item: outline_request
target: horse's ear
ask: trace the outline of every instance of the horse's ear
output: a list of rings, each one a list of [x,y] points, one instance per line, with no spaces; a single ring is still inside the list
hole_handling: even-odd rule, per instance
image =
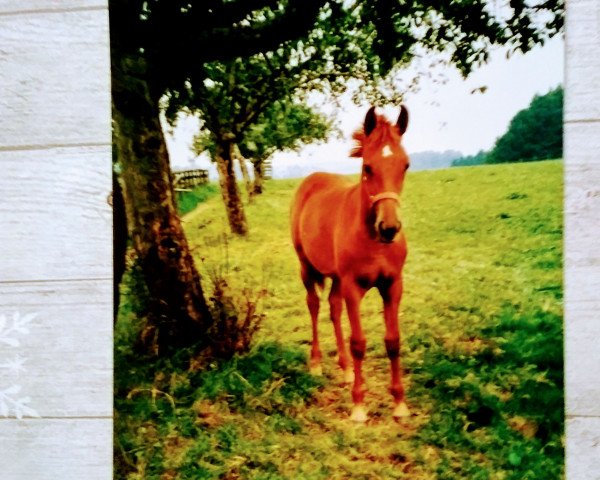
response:
[[[375,108],[373,105],[368,111],[365,118],[364,123],[364,132],[367,137],[375,128],[377,123],[377,120],[375,112]]]
[[[407,128],[408,124],[408,111],[404,105],[401,105],[401,108],[399,116],[396,124],[399,130],[400,135],[404,134]]]

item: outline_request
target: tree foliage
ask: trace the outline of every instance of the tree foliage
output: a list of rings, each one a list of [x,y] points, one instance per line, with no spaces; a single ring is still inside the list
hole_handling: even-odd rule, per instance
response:
[[[469,155],[461,157],[456,159],[452,162],[452,166],[468,166],[479,165],[485,163],[486,156],[490,153],[483,150],[481,150],[474,155]]]
[[[527,108],[520,111],[513,117],[506,132],[498,138],[490,151],[479,151],[476,155],[459,158],[452,163],[453,166],[466,166],[484,164],[515,162],[523,162],[548,159],[561,158],[563,153],[562,147],[563,88],[560,86],[544,95],[534,97]]]
[[[244,133],[239,144],[240,154],[253,163],[262,163],[277,151],[288,150],[298,150],[303,145],[316,140],[325,140],[332,127],[329,119],[302,104],[294,102],[277,101],[269,106]],[[197,156],[205,151],[214,156],[216,149],[214,134],[208,130],[203,129],[195,136],[192,147]]]
[[[507,132],[498,139],[493,148],[485,158],[485,163],[520,162],[556,158],[562,157],[562,146],[563,128],[562,124],[563,112],[563,87],[559,87],[542,96],[535,96],[527,108],[517,113],[510,123]]]
[[[215,79],[216,69],[224,67],[206,65],[212,61],[227,62],[237,57],[238,68],[242,57],[248,73],[258,79],[261,68],[264,82],[255,84],[258,88],[278,89],[283,81],[294,78],[295,88],[327,90],[332,93],[346,91],[348,79],[359,81],[362,98],[377,102],[398,102],[403,90],[398,91],[401,70],[414,58],[436,53],[440,62],[456,66],[464,76],[486,61],[492,45],[504,45],[513,53],[519,51],[525,52],[562,30],[564,0],[534,1],[511,0],[509,5],[501,7],[485,0],[469,0],[450,2],[445,0],[398,2],[394,0],[315,0],[300,2],[289,0],[215,1],[197,2],[185,8],[172,18],[183,21],[182,30],[194,19],[214,16],[224,23],[224,17],[210,12],[217,5],[233,14],[231,28],[218,30],[218,43],[210,39],[211,28],[185,36],[185,43],[173,45],[169,55],[164,53],[169,44],[177,44],[182,32],[172,32],[166,45],[156,46],[157,55],[152,58],[152,64],[160,65],[159,79],[167,74],[169,79],[159,82],[171,96],[171,109],[177,109],[190,103],[190,84],[200,97],[208,93],[202,86],[205,79]],[[177,7],[163,7],[164,0],[149,1],[146,12],[149,31],[162,42],[165,32],[158,29],[163,22],[163,10],[174,11]],[[203,54],[189,59],[190,46],[197,46],[204,45]],[[255,31],[254,36],[248,34],[252,27]],[[243,26],[239,33],[234,29]]]
[[[331,120],[307,107],[301,104],[290,102],[281,101],[275,103],[259,118],[257,123],[250,128],[240,144],[240,150],[243,156],[255,163],[263,162],[273,155],[276,151],[289,150],[298,150],[301,146],[317,140],[325,140],[332,129]]]
[[[262,161],[278,147],[292,148],[300,137],[308,138],[313,134],[322,139],[326,132],[315,129],[325,125],[317,115],[294,104],[293,98],[301,87],[306,66],[297,56],[299,50],[289,41],[275,53],[269,52],[232,60],[207,62],[200,67],[203,73],[189,82],[184,91],[174,92],[165,99],[167,118],[173,120],[182,108],[199,115],[203,123],[204,134],[196,141],[196,146],[209,151],[218,168],[222,194],[231,231],[244,236],[249,231],[232,164],[240,149],[243,155],[253,153],[262,156],[252,156],[255,169],[255,184],[253,189],[244,163],[240,163],[246,182],[249,195],[262,192]],[[258,130],[269,136],[258,139],[256,133],[249,144],[246,137]],[[326,60],[313,59],[305,62],[315,69]]]

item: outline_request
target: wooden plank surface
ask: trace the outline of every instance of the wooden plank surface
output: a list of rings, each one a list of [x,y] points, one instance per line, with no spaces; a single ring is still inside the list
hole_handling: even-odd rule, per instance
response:
[[[18,14],[34,12],[37,13],[50,13],[60,11],[67,11],[87,9],[106,9],[106,0],[17,0],[0,0],[0,15],[5,14],[18,15]]]
[[[565,124],[565,193],[564,204],[565,218],[564,241],[565,297],[571,305],[583,302],[597,302],[600,289],[600,276],[598,270],[600,263],[599,233],[597,227],[600,223],[600,154],[600,122],[574,122]],[[600,323],[597,334],[600,338]],[[577,355],[578,350],[574,350],[572,355]],[[578,341],[576,337],[572,337],[574,342]],[[571,334],[576,335],[576,329]]]
[[[567,419],[566,430],[566,479],[579,480],[600,480],[600,350],[597,345],[600,334],[600,216],[600,98],[598,88],[600,77],[600,3],[596,0],[573,0],[567,2],[566,45],[565,126],[564,132],[565,186],[565,239],[564,274],[565,282],[565,393]]]
[[[579,312],[582,301],[591,308],[596,304],[600,290],[600,276],[597,271],[600,266],[600,245],[597,228],[600,221],[600,159],[597,152],[600,151],[600,122],[574,122],[565,124],[565,140],[564,144],[565,164],[565,176],[564,203],[565,219],[564,242],[565,247],[564,262],[565,296],[567,307],[575,306]],[[586,352],[573,347],[572,355],[576,356],[573,360],[576,364],[578,355],[585,356]],[[576,336],[567,336],[566,347],[571,342],[577,345],[581,340]],[[600,336],[600,321],[596,325],[598,335]],[[577,330],[571,330],[571,335],[577,335]],[[570,314],[567,312],[567,322]]]
[[[109,279],[100,281],[80,281],[0,284],[0,326],[5,325],[0,331],[0,389],[19,385],[19,391],[9,396],[12,400],[29,397],[27,406],[43,417],[88,417],[97,416],[110,417],[112,413],[112,283]],[[9,415],[15,416],[14,408],[9,407]]]
[[[0,478],[5,480],[110,479],[112,471],[112,215],[107,200],[111,185],[110,85],[107,0],[0,0],[0,193],[0,206],[2,259],[0,263],[0,452]]]
[[[567,2],[566,35],[566,97],[564,118],[568,122],[600,119],[600,99],[598,93],[598,85],[600,85],[600,37],[598,33],[600,22],[600,0],[572,0]]]
[[[0,116],[0,149],[15,148],[45,147],[53,145],[110,144],[110,95],[108,22],[107,11],[103,10],[18,14],[12,15],[0,15]],[[37,2],[40,8],[44,2]]]
[[[600,383],[597,379],[600,365],[600,348],[598,348],[598,340],[600,336],[600,328],[597,309],[591,302],[587,303],[569,302],[565,307],[565,333],[567,341],[565,343],[565,375],[567,379],[565,391],[566,403],[566,412],[568,416],[596,417],[600,418]]]
[[[112,274],[112,212],[107,201],[112,186],[110,167],[110,145],[100,147],[78,147],[7,151],[0,152],[0,163],[2,167],[0,178],[0,190],[5,201],[0,202],[2,261],[0,265],[0,282],[32,280],[55,280],[85,278],[110,278]]]
[[[0,477],[4,480],[108,480],[112,478],[112,450],[105,448],[112,443],[112,423],[110,419],[95,419],[36,419],[20,420],[0,419],[0,444],[2,451],[0,458]]]
[[[567,455],[566,468],[566,478],[569,480],[600,480],[600,455],[598,455],[600,442],[600,418],[596,417],[575,417],[567,420],[566,429],[568,441],[566,448]]]

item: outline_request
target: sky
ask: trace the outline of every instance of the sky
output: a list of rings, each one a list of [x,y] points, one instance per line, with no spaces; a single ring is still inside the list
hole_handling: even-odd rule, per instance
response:
[[[544,94],[564,82],[564,39],[556,37],[542,47],[537,47],[526,54],[516,54],[507,60],[505,50],[500,48],[492,52],[489,63],[475,70],[465,81],[455,69],[447,67],[439,71],[448,80],[443,84],[427,80],[421,81],[419,91],[405,94],[404,103],[410,111],[410,122],[403,140],[404,146],[409,154],[424,151],[458,150],[467,156],[491,148],[497,138],[505,132],[512,117],[519,111],[526,108],[536,94]],[[347,98],[342,98],[336,117],[343,139],[333,138],[326,143],[308,145],[299,152],[278,152],[273,158],[273,167],[275,175],[294,170],[295,166],[301,164],[304,170],[309,169],[346,173],[358,170],[359,161],[348,157],[348,153],[352,145],[351,134],[361,124],[370,105],[355,105]],[[174,170],[190,168],[207,168],[210,163],[207,158],[195,158],[189,147],[193,135],[198,131],[198,120],[191,118],[180,120],[177,128],[166,137]],[[399,111],[398,106],[386,106],[380,110],[391,119],[395,119]],[[487,87],[485,93],[470,93],[481,86]],[[326,103],[323,109],[331,110]]]

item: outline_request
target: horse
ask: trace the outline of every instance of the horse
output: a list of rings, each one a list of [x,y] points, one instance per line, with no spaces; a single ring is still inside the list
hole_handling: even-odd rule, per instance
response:
[[[320,302],[316,287],[323,289],[325,278],[331,278],[331,289],[329,294],[330,316],[334,329],[338,354],[338,363],[343,372],[345,384],[353,383],[352,394],[353,405],[350,417],[355,422],[365,422],[368,416],[363,402],[365,393],[362,365],[365,356],[366,340],[361,324],[360,303],[367,291],[374,287],[378,289],[384,303],[385,335],[384,342],[391,369],[391,381],[390,392],[394,401],[393,418],[410,416],[405,400],[400,367],[400,339],[398,313],[403,287],[402,272],[407,253],[407,243],[397,211],[409,160],[401,142],[408,125],[408,111],[402,104],[397,121],[393,124],[371,106],[365,117],[363,126],[353,134],[355,145],[349,156],[363,159],[361,179],[357,185],[340,175],[319,172],[311,174],[299,185],[291,206],[291,232],[293,244],[300,263],[301,278],[306,290],[306,300],[312,323],[312,343],[309,365],[311,373],[318,375],[322,374],[317,322]],[[349,358],[340,321],[344,301],[352,330],[349,345],[354,367],[349,367]]]

